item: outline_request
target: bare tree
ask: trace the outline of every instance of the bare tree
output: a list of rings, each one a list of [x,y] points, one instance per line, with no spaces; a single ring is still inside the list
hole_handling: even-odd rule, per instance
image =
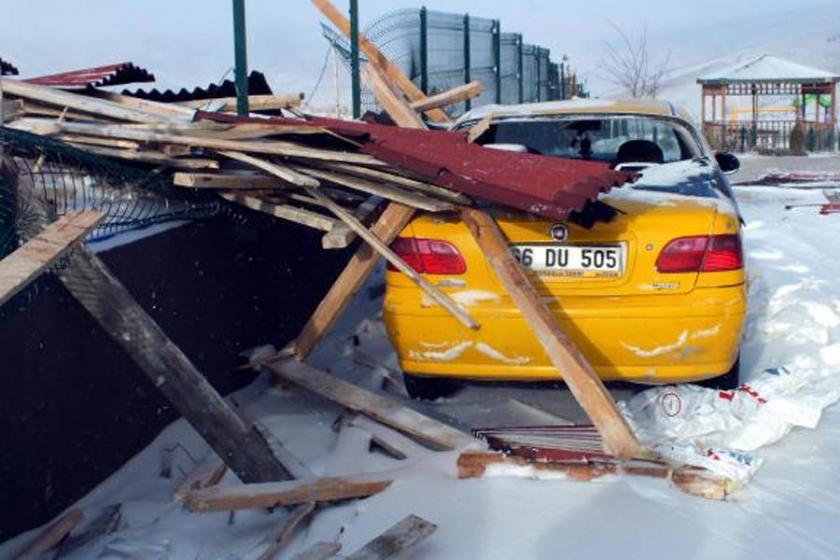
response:
[[[643,28],[641,34],[634,40],[623,30],[614,23],[610,22],[611,27],[617,32],[617,38],[615,42],[607,40],[603,40],[606,57],[601,61],[602,71],[605,79],[620,87],[632,98],[655,98],[659,92],[662,80],[666,72],[670,59],[670,52],[658,61],[653,60],[649,52],[647,41],[647,25]]]

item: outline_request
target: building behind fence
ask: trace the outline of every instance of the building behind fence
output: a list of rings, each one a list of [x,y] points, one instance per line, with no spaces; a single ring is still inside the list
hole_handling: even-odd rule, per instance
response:
[[[587,93],[564,61],[553,62],[548,48],[525,43],[521,33],[503,32],[500,20],[473,17],[468,14],[453,14],[420,8],[400,10],[380,17],[364,30],[364,35],[386,55],[427,95],[433,95],[472,81],[480,81],[484,90],[479,97],[447,107],[447,112],[454,117],[476,106],[494,103],[510,104],[586,97]],[[324,35],[335,48],[346,68],[350,72],[350,46],[348,40],[324,26]],[[380,110],[372,92],[362,87],[362,110]]]

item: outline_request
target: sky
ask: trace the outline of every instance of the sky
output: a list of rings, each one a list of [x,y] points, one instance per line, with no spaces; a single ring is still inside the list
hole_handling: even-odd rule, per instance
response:
[[[158,76],[161,87],[204,84],[221,80],[233,65],[231,0],[30,0],[26,2],[6,0],[0,27],[0,57],[10,60],[29,76],[127,60],[146,66]],[[555,59],[567,53],[584,75],[596,73],[605,37],[611,37],[610,20],[622,28],[635,31],[647,26],[652,42],[661,53],[672,52],[679,62],[686,64],[719,55],[738,34],[715,33],[720,26],[748,26],[756,19],[792,9],[818,14],[827,0],[763,0],[759,2],[723,0],[590,0],[583,2],[548,0],[507,0],[463,1],[426,0],[427,8],[501,19],[503,31],[523,32],[525,41],[549,47]],[[324,63],[327,45],[320,32],[318,11],[306,0],[246,0],[250,68],[263,69],[277,92],[303,92],[310,94]],[[400,8],[418,7],[420,3],[404,0],[359,0],[362,26],[381,15]],[[335,5],[346,9],[347,0],[338,0]]]

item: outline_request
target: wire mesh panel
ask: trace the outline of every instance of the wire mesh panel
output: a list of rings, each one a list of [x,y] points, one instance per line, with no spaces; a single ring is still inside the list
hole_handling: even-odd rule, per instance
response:
[[[364,35],[398,66],[418,87],[429,95],[442,92],[470,81],[479,81],[483,87],[483,93],[468,104],[475,107],[499,101],[506,104],[557,99],[561,88],[551,86],[560,79],[549,70],[558,66],[550,64],[549,50],[532,45],[524,45],[520,34],[507,32],[501,33],[497,20],[422,9],[404,9],[387,14],[376,20],[363,31]],[[328,41],[335,46],[346,69],[350,71],[350,45],[346,38],[325,27],[324,34]],[[371,91],[362,86],[362,110],[381,111]],[[461,102],[444,109],[452,116],[461,115],[467,108],[467,103]]]

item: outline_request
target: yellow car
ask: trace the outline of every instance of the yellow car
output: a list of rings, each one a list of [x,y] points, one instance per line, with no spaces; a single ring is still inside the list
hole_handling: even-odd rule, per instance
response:
[[[746,309],[746,289],[738,207],[725,174],[736,171],[740,163],[732,154],[714,154],[690,120],[665,102],[602,102],[583,100],[507,106],[485,106],[466,114],[454,125],[460,130],[491,114],[491,127],[477,140],[487,147],[606,162],[618,169],[633,169],[642,175],[636,183],[609,191],[600,199],[616,211],[612,220],[589,223],[580,219],[559,223],[506,209],[492,211],[516,256],[570,338],[574,341],[602,379],[655,384],[710,380],[721,389],[737,386],[739,345]],[[463,307],[480,323],[480,330],[468,330],[399,272],[387,270],[383,315],[388,334],[397,353],[409,394],[416,398],[435,398],[453,392],[457,379],[534,381],[562,379],[502,286],[465,225],[455,216],[417,215],[391,246],[404,260]]]

